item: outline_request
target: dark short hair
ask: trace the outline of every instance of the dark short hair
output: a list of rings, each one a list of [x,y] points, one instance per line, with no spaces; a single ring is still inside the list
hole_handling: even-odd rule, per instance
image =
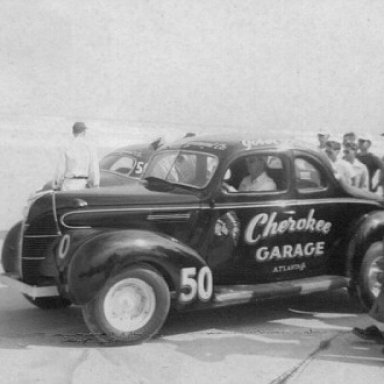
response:
[[[341,149],[341,145],[340,143],[336,141],[330,140],[325,143],[326,147],[333,150],[339,150]]]
[[[72,131],[74,135],[84,132],[87,128],[87,126],[82,122],[75,122],[72,128]]]
[[[356,137],[356,134],[353,132],[348,132],[344,134],[343,137],[346,137],[351,136]]]

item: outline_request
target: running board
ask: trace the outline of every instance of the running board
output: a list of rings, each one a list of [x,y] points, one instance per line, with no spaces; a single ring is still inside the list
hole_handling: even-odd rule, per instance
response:
[[[323,275],[315,277],[261,284],[253,285],[245,285],[215,286],[213,303],[215,307],[222,306],[245,303],[261,300],[268,299],[302,295],[318,292],[327,291],[344,288],[348,286],[350,279],[342,276],[337,276]]]
[[[46,297],[59,296],[59,293],[57,287],[53,285],[51,286],[39,286],[29,285],[19,280],[13,275],[9,273],[0,274],[0,283],[12,288],[34,299],[40,297]]]

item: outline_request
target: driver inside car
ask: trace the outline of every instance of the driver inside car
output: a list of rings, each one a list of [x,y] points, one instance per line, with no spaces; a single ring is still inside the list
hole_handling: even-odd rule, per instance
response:
[[[248,192],[253,191],[257,192],[262,191],[275,191],[277,188],[276,184],[273,179],[268,176],[266,172],[266,160],[261,156],[250,156],[246,158],[246,164],[249,175],[243,178],[238,190],[240,192]]]

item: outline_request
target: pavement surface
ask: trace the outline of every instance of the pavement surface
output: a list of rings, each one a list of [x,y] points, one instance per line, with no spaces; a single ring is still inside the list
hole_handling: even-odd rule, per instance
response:
[[[383,345],[357,339],[351,332],[351,327],[371,325],[373,321],[352,303],[344,291],[260,303],[255,305],[238,306],[206,311],[185,313],[171,313],[164,327],[156,338],[142,345],[113,347],[98,344],[89,333],[83,321],[80,308],[72,307],[62,310],[44,311],[36,308],[25,300],[20,294],[0,285],[0,384],[47,383],[51,384],[104,383],[147,383],[166,384],[192,383],[207,384],[222,383],[295,384],[321,383],[376,384],[384,381],[384,362]]]

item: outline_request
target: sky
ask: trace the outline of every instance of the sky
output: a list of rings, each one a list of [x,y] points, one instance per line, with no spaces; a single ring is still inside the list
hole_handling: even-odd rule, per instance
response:
[[[21,118],[31,122],[30,126],[39,125],[39,119],[89,120],[100,121],[109,126],[165,126],[196,127],[202,131],[222,127],[229,129],[252,129],[256,131],[307,130],[329,129],[339,131],[369,131],[375,134],[384,132],[384,2],[361,0],[187,0],[0,0],[0,56],[2,67],[0,74],[0,120],[12,122]]]

